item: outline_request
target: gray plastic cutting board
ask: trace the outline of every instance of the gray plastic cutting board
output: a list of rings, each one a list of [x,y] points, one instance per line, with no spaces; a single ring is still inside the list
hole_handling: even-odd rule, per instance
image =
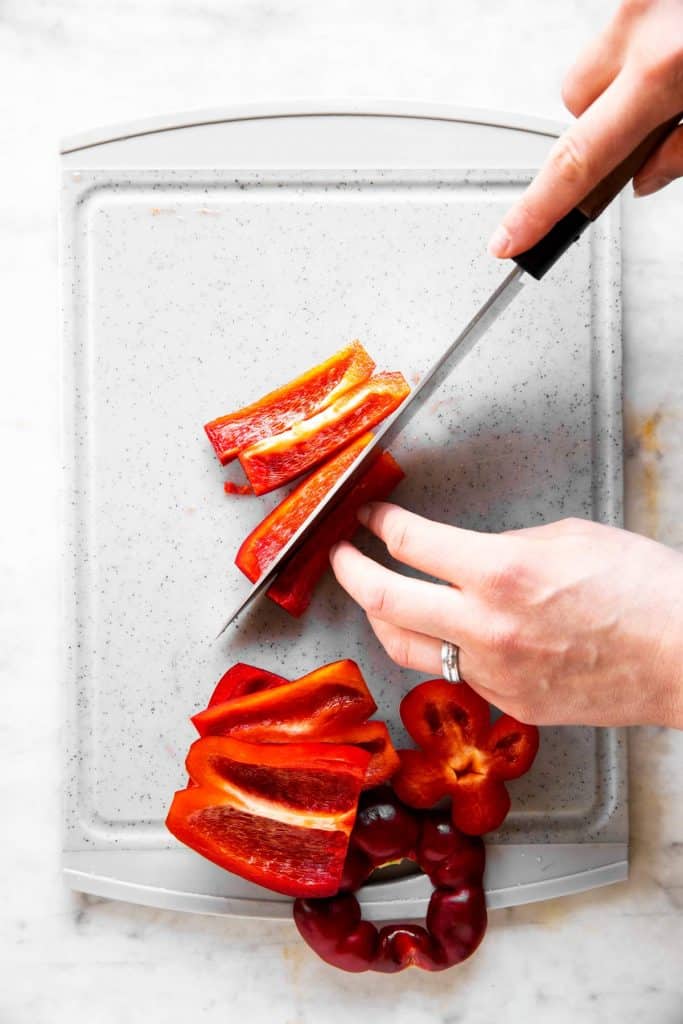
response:
[[[298,622],[264,600],[216,643],[213,638],[248,583],[232,564],[240,540],[280,497],[226,497],[221,481],[238,473],[220,467],[203,433],[203,423],[261,395],[358,337],[383,369],[400,369],[414,382],[502,278],[506,269],[485,254],[485,243],[498,218],[541,161],[557,126],[491,114],[377,105],[365,110],[329,106],[323,111],[258,109],[175,118],[88,135],[64,144],[61,237],[64,296],[68,737],[64,866],[68,883],[78,890],[169,908],[269,917],[288,915],[288,901],[225,873],[175,842],[162,825],[172,794],[184,784],[183,758],[194,735],[187,717],[205,704],[217,679],[233,661],[246,660],[293,678],[337,657],[357,659],[398,744],[405,741],[397,711],[400,697],[421,678],[390,663],[360,613],[330,578],[321,587],[309,612]],[[392,449],[408,475],[395,500],[426,515],[480,530],[508,529],[576,515],[619,524],[621,513],[620,292],[618,211],[615,205],[541,284],[531,283]],[[489,837],[487,887],[489,906],[504,906],[571,892],[624,878],[627,870],[626,767],[623,735],[613,730],[546,728],[533,771],[510,786],[514,806],[502,832]],[[375,920],[423,914],[430,886],[418,875],[367,885],[361,897]],[[381,557],[381,549],[364,537],[363,547]]]

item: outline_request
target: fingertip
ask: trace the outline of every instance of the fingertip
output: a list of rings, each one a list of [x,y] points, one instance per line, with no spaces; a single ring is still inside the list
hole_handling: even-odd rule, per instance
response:
[[[499,225],[495,230],[488,243],[488,251],[491,256],[501,259],[506,258],[509,254],[512,248],[512,241],[509,232],[503,225]]]

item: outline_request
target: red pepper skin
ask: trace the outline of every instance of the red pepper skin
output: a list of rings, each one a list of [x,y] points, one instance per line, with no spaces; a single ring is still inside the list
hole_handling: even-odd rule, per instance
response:
[[[281,433],[266,437],[245,449],[238,456],[248,479],[257,495],[265,494],[297,477],[372,428],[397,408],[411,390],[401,372],[378,374],[349,391],[321,412]]]
[[[348,726],[358,726],[376,711],[376,705],[356,664],[349,660],[343,660],[317,669],[298,680],[216,704],[192,717],[192,721],[201,736],[215,735],[230,736],[251,742],[278,743],[310,737],[319,740],[328,735],[338,735]]]
[[[359,794],[370,755],[353,746],[309,743],[272,746],[246,743],[228,737],[210,736],[193,743],[186,762],[193,785],[175,794],[165,825],[176,838],[216,864],[248,880],[289,896],[327,896],[338,891]]]
[[[296,487],[247,537],[242,544],[235,559],[235,564],[252,582],[256,582],[267,569],[279,552],[322,500],[339,478],[352,464],[372,438],[372,434],[366,433],[333,456]]]
[[[204,429],[223,466],[233,460],[242,449],[262,439],[286,430],[290,425],[313,416],[331,404],[343,394],[370,377],[375,365],[361,344],[356,341],[290,382],[253,403],[207,424]]]
[[[323,960],[343,970],[354,972],[369,970],[392,974],[413,965],[430,971],[443,970],[465,959],[474,952],[486,932],[487,916],[482,881],[485,859],[481,838],[464,836],[455,829],[446,811],[416,812],[403,807],[392,792],[385,788],[364,794],[351,837],[339,895],[326,900],[298,899],[294,902],[293,916],[300,934]],[[361,918],[360,906],[352,892],[364,882],[374,867],[401,859],[406,855],[415,860],[436,886],[430,900],[424,927],[410,923],[385,926],[379,930]]]
[[[268,597],[296,618],[308,608],[317,584],[329,567],[329,553],[334,544],[344,539],[351,539],[359,527],[357,516],[358,509],[367,502],[385,500],[404,477],[402,469],[388,452],[382,452],[367,470],[353,489],[324,518],[313,535],[304,543],[279,574],[267,592]]]
[[[506,714],[491,726],[489,704],[466,684],[451,684],[441,679],[418,684],[403,700],[400,707],[401,717],[410,735],[422,749],[399,751],[401,766],[393,782],[397,794],[406,804],[416,807],[429,807],[445,796],[451,796],[453,822],[464,833],[480,835],[499,827],[510,809],[510,798],[503,781],[521,776],[530,768],[538,750],[539,736],[536,727],[521,723]]]
[[[237,663],[228,670],[220,679],[208,703],[208,708],[229,700],[276,687],[288,683],[288,680],[283,677],[259,668],[242,663]]]

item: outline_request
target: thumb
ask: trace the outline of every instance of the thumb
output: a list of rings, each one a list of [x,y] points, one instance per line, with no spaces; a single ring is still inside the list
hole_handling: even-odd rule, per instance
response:
[[[683,126],[678,126],[665,140],[649,158],[634,178],[634,192],[636,196],[641,197],[649,195],[663,188],[677,178],[683,176]]]

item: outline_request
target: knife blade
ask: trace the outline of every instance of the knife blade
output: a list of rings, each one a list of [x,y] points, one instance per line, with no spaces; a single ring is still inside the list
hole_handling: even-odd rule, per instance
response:
[[[232,622],[262,593],[267,589],[284,566],[313,532],[321,519],[344,498],[380,451],[389,445],[476,344],[481,337],[523,288],[528,275],[516,265],[476,313],[462,331],[423,375],[415,387],[394,413],[373,432],[373,438],[350,467],[343,474],[281,550],[261,577],[251,588],[224,624],[217,638],[221,636]]]
[[[227,620],[215,639],[220,637],[236,618],[268,588],[277,575],[315,530],[320,520],[349,492],[380,449],[387,447],[463,359],[522,289],[528,277],[540,280],[571,245],[602,212],[632,178],[648,157],[677,126],[683,114],[680,113],[655,129],[574,208],[568,213],[533,247],[513,258],[516,265],[475,314],[463,330],[427,371],[396,411],[375,430],[372,440],[326,495],[277,555],[261,578],[254,584]]]

